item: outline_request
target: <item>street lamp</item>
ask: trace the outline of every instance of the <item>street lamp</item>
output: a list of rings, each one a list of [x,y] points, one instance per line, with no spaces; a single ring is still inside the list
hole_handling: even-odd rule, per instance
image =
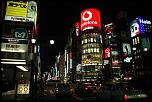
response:
[[[50,44],[53,45],[54,45],[54,40],[50,40]]]

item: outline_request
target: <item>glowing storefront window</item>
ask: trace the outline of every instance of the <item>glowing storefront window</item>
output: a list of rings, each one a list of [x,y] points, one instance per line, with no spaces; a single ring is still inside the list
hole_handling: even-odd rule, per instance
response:
[[[91,42],[93,42],[93,38],[91,38]]]

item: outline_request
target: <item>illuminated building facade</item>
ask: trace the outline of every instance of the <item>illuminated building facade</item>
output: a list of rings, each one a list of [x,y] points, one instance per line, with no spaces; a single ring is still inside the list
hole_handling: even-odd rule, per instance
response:
[[[89,8],[91,9],[87,9],[81,12],[81,66],[79,79],[84,82],[89,81],[97,81],[100,77],[101,79],[102,74],[101,69],[102,69],[103,57],[102,38],[101,30],[100,15],[100,11],[99,11],[96,9]]]
[[[128,79],[128,76],[131,77],[129,80],[132,79],[133,75],[132,77],[132,57],[131,44],[131,39],[130,32],[129,28],[130,28],[128,20],[127,12],[125,11],[121,11],[117,13],[115,23],[114,21],[115,28],[114,32],[115,32],[117,37],[118,51],[119,53],[118,58],[121,65],[121,72],[120,77],[124,79],[127,76]]]
[[[5,90],[6,91],[14,89],[16,90],[17,98],[25,98],[31,95],[33,95],[34,89],[33,85],[34,87],[37,77],[37,67],[35,66],[39,66],[40,58],[38,61],[39,53],[39,49],[35,41],[33,44],[32,39],[37,39],[37,3],[34,1],[4,1],[3,4],[5,5],[3,5],[5,9],[3,9],[3,25],[2,23],[1,50],[2,55],[1,58],[1,63],[4,70],[3,70],[2,74],[6,76],[11,82],[13,81],[12,86],[14,86],[10,89]],[[19,91],[19,89],[21,89],[25,86],[22,84],[26,84],[25,85],[27,89],[26,91],[23,90]],[[24,83],[21,83],[20,82],[20,77],[23,77]],[[3,85],[4,90],[7,86]],[[11,72],[11,74],[9,73],[7,72]],[[8,76],[11,75],[13,76]]]
[[[71,50],[70,54],[71,53],[70,58],[71,62],[70,60],[71,65],[72,69],[71,67],[70,80],[71,82],[75,83],[77,78],[76,67],[77,65],[81,63],[81,59],[80,55],[81,57],[80,46],[80,42],[81,44],[80,39],[80,22],[75,22],[74,26],[72,28],[70,34],[71,32],[71,36],[72,40],[68,40],[73,42],[70,43],[72,43]]]
[[[113,27],[116,26],[112,23],[111,23],[104,25],[104,40],[103,38],[104,46],[104,63],[103,72],[104,80],[115,79],[120,79],[121,69],[122,63],[121,65],[121,60],[119,58],[120,53],[118,47],[118,42],[119,44],[118,39],[116,33],[114,31],[115,28]]]
[[[133,62],[133,71],[135,78],[137,78],[143,80],[143,81],[150,80],[150,79],[149,75],[150,76],[152,71],[151,68],[152,67],[150,63],[151,63],[150,60],[152,56],[151,51],[151,27],[152,29],[151,18],[149,17],[143,17],[139,16],[131,22],[130,28],[131,34],[132,46]],[[147,84],[148,86],[148,83]]]

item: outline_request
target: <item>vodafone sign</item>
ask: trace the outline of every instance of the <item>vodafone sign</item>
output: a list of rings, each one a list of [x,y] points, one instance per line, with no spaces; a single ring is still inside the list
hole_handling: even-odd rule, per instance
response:
[[[99,10],[95,9],[90,8],[92,9],[87,9],[81,12],[81,30],[82,30],[87,27],[96,27],[101,28],[100,19],[100,14]]]

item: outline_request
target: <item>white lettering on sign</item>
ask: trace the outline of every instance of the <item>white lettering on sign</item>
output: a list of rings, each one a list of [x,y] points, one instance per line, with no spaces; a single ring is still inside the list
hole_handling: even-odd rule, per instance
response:
[[[89,24],[97,24],[97,22],[95,21],[86,21],[88,22],[84,22],[81,26],[82,27]]]
[[[19,17],[15,16],[17,17],[13,16],[5,16],[5,20],[15,21],[26,22],[34,22],[34,18],[24,17]]]
[[[142,23],[147,24],[151,24],[151,21],[140,19],[139,18],[139,22]]]
[[[4,52],[27,52],[28,50],[28,44],[15,44],[5,43],[1,43],[1,51]]]

